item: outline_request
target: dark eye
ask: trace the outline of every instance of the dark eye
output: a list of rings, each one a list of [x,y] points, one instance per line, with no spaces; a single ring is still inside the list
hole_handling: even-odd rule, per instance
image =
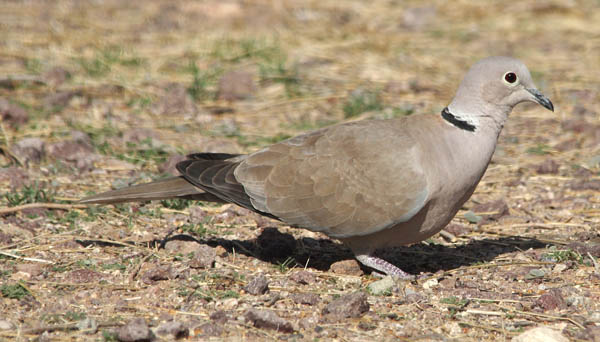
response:
[[[517,77],[515,73],[511,72],[507,72],[504,77],[505,81],[511,84],[515,83],[517,81]]]

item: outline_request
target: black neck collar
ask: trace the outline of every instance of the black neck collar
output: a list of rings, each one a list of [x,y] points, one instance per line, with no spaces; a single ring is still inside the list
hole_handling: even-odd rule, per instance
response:
[[[458,118],[451,113],[450,112],[448,108],[447,107],[442,110],[441,114],[443,118],[444,119],[456,127],[467,131],[474,132],[476,128],[475,126],[465,121]]]

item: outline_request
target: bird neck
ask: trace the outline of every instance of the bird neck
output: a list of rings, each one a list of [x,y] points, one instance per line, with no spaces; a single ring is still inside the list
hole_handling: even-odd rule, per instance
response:
[[[452,125],[458,128],[469,132],[478,133],[482,131],[490,132],[491,131],[499,135],[510,112],[510,108],[488,108],[482,105],[476,106],[472,106],[473,108],[468,111],[463,110],[458,106],[452,103],[448,107],[444,108],[441,113],[442,118]]]
[[[450,111],[447,107],[442,110],[441,115],[443,119],[447,121],[447,122],[460,129],[462,129],[466,131],[473,132],[476,130],[476,126],[471,122],[470,121],[465,119],[450,112]]]

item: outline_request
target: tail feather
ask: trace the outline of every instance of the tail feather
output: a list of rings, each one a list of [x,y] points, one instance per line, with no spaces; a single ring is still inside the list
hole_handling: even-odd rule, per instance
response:
[[[194,186],[184,179],[183,177],[179,176],[142,184],[106,192],[81,199],[78,203],[87,204],[113,204],[127,202],[141,201],[174,198],[190,198],[202,200],[214,201],[215,197]]]

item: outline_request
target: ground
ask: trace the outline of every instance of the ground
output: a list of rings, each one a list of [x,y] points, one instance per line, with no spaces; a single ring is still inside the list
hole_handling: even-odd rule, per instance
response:
[[[0,5],[0,166],[0,339],[45,341],[130,340],[187,338],[192,340],[393,341],[506,341],[530,329],[546,325],[572,341],[600,341],[600,147],[600,4],[595,0],[567,1],[292,1],[46,1],[4,1]],[[414,281],[383,281],[356,264],[349,249],[323,235],[293,228],[231,205],[178,201],[161,201],[100,207],[75,204],[80,197],[175,173],[173,166],[185,154],[199,151],[245,153],[305,131],[345,121],[437,113],[448,104],[469,65],[489,55],[511,55],[526,62],[539,89],[555,103],[555,114],[535,105],[518,105],[501,134],[495,157],[475,193],[445,231],[420,244],[380,253],[418,278]]]

